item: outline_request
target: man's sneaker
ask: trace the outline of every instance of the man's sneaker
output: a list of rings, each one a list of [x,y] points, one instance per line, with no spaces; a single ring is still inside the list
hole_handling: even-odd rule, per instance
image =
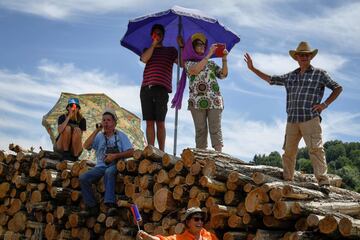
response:
[[[118,214],[117,207],[114,203],[106,203],[106,205],[108,208],[107,212],[107,216],[116,216]]]
[[[320,186],[318,187],[320,187],[320,191],[327,195],[329,195],[330,191],[331,193],[330,186],[329,184],[325,184]]]

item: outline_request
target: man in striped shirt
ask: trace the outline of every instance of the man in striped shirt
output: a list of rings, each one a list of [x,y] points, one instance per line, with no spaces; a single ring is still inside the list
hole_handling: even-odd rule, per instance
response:
[[[165,125],[165,119],[167,111],[167,106],[169,95],[172,91],[172,70],[174,62],[177,63],[177,59],[178,53],[175,47],[165,47],[162,42],[164,38],[165,30],[163,26],[159,24],[154,24],[151,30],[152,43],[150,47],[144,50],[144,51],[140,58],[142,62],[146,63],[144,71],[140,94],[143,118],[146,122],[146,136],[148,144],[154,146],[155,139],[155,135],[157,136],[157,140],[159,145],[159,149],[164,151],[166,134]],[[183,41],[178,39],[178,42],[181,48],[183,45]],[[155,124],[157,132],[155,134]]]
[[[288,114],[285,139],[283,148],[284,152],[282,157],[283,163],[283,176],[284,180],[292,181],[294,176],[298,146],[299,141],[303,138],[309,150],[309,155],[314,171],[315,177],[317,178],[319,185],[325,192],[329,192],[329,180],[327,176],[327,168],[322,140],[322,131],[320,123],[321,121],[320,113],[325,109],[338,97],[342,90],[341,86],[330,78],[326,71],[313,67],[309,62],[314,58],[318,51],[317,49],[311,49],[307,42],[300,42],[296,50],[290,50],[289,53],[292,58],[298,62],[299,68],[289,73],[279,76],[271,76],[261,71],[253,66],[252,59],[248,53],[245,54],[245,61],[249,69],[262,79],[273,85],[281,85],[285,87],[287,95],[287,100],[286,109]],[[323,98],[325,86],[333,91],[324,102],[320,102]]]

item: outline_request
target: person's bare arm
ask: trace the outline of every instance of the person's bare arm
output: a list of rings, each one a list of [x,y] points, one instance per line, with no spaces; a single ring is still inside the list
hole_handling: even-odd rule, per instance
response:
[[[313,106],[313,111],[318,111],[320,113],[326,108],[334,101],[335,101],[342,91],[342,87],[340,86],[333,90],[329,96],[323,103],[317,104]]]
[[[190,75],[198,75],[205,67],[208,62],[209,58],[213,55],[216,48],[216,46],[214,43],[210,48],[210,49],[206,57],[202,59],[202,60],[191,67],[190,67],[188,71]]]
[[[247,53],[244,56],[244,60],[246,63],[248,67],[248,69],[255,73],[257,76],[269,83],[271,79],[270,75],[267,74],[254,67],[253,64],[251,56]]]
[[[150,47],[144,51],[140,58],[141,61],[145,63],[147,63],[150,59],[152,56],[154,50],[156,46],[159,42],[156,38],[154,38],[152,43]]]
[[[117,153],[112,153],[106,154],[105,158],[105,162],[109,164],[110,163],[115,160],[124,158],[128,158],[133,156],[134,149],[130,149],[125,151]]]
[[[89,150],[90,150],[93,142],[98,132],[100,132],[102,130],[102,126],[100,127],[95,129],[92,133],[86,140],[83,145],[83,148]]]
[[[142,230],[138,231],[137,235],[137,239],[142,240],[160,240],[160,238],[149,234],[146,232]]]

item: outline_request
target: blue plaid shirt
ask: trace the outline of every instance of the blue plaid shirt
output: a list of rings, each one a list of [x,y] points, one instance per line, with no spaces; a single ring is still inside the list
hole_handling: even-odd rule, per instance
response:
[[[285,86],[287,95],[287,100],[286,109],[288,116],[287,121],[292,123],[303,122],[310,120],[320,115],[319,112],[312,111],[312,107],[316,104],[320,104],[323,96],[325,87],[326,87],[332,90],[341,86],[331,79],[331,78],[326,71],[310,66],[302,76],[300,73],[300,68],[286,74],[278,76],[271,76],[270,85],[278,85]]]

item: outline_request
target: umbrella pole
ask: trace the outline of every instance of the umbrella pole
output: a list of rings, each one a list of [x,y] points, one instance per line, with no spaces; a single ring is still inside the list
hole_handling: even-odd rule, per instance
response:
[[[177,135],[178,117],[178,110],[179,109],[175,108],[175,119],[174,136],[174,142],[173,151],[173,155],[176,156],[177,140]],[[180,73],[181,55],[181,49],[179,45],[178,46],[178,56],[177,73],[177,81],[176,88],[177,90],[180,78]],[[178,16],[179,20],[178,27],[178,36],[181,36],[182,28],[182,20],[181,16]]]

